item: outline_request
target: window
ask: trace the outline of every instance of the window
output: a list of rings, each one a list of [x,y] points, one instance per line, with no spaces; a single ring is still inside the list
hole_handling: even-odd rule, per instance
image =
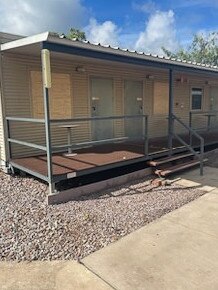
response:
[[[191,95],[191,110],[201,110],[202,108],[202,102],[203,92],[202,88],[192,88]]]
[[[169,106],[169,85],[168,83],[160,82],[155,82],[154,85],[154,98],[153,113],[159,115],[166,115],[168,114]]]

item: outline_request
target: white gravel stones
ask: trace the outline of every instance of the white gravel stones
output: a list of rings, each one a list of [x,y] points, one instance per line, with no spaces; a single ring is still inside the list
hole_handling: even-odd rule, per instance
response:
[[[113,190],[108,190],[103,193],[98,193],[83,197],[78,200],[58,205],[48,206],[45,201],[47,186],[32,178],[16,177],[12,177],[0,172],[0,260],[14,260],[18,261],[29,260],[79,259],[103,247],[125,235],[163,215],[202,195],[204,193],[197,189],[186,189],[177,185],[155,188],[153,190],[148,180],[134,182]]]

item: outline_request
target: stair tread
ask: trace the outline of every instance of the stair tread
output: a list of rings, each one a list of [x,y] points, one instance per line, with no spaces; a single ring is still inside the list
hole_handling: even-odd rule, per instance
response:
[[[194,156],[194,154],[192,153],[186,153],[184,154],[179,154],[175,155],[162,158],[156,160],[148,161],[148,165],[152,166],[156,166],[166,163],[177,160],[192,156]]]
[[[170,167],[166,169],[160,169],[155,171],[155,175],[156,174],[163,176],[166,176],[172,173],[178,172],[178,171],[189,168],[193,166],[201,164],[199,160],[193,160],[185,163],[175,165]]]

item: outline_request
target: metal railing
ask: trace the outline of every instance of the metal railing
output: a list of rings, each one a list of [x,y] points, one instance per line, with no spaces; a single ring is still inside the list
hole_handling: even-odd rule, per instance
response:
[[[193,129],[189,126],[184,123],[181,119],[176,116],[177,115],[172,114],[173,126],[174,129],[174,124],[176,120],[181,126],[188,130],[190,138],[189,141],[190,144],[188,144],[184,139],[183,141],[182,137],[175,133],[173,128],[173,137],[175,138],[182,144],[192,153],[199,159],[200,163],[200,174],[203,175],[203,171],[204,153],[204,139]],[[192,135],[194,135],[200,142],[200,153],[197,152],[193,149],[191,139],[192,141]]]
[[[43,128],[45,129],[45,119],[40,119],[17,117],[6,117],[7,129],[8,152],[9,154],[9,164],[12,157],[11,144],[13,143],[29,147],[40,150],[46,152],[48,156],[52,157],[52,154],[62,151],[70,147],[74,149],[88,145],[90,146],[123,141],[130,140],[135,140],[135,138],[127,137],[126,136],[122,137],[118,137],[101,140],[74,143],[63,145],[51,146],[51,148],[45,145],[41,145],[30,142],[17,139],[12,136],[11,137],[10,122],[21,122],[30,123],[43,124]],[[83,117],[67,119],[50,119],[48,123],[52,126],[57,126],[63,124],[67,124],[71,123],[72,124],[80,122],[89,122],[104,121],[102,120],[108,121],[125,120],[142,119],[142,139],[144,139],[144,154],[147,155],[148,153],[148,115],[124,115],[122,116],[116,116],[94,117]],[[47,181],[49,181],[48,176],[43,176],[34,172],[28,170],[28,174],[29,173]],[[51,145],[51,135],[49,135],[49,142]],[[52,174],[52,181],[53,179],[53,172]]]
[[[147,155],[148,153],[148,116],[143,114],[144,115],[130,115],[116,116],[94,117],[80,117],[68,119],[62,119],[64,120],[56,119],[50,120],[51,125],[56,125],[73,123],[90,122],[105,121],[132,120],[141,119],[142,121],[142,135],[137,138],[125,136],[121,137],[116,137],[100,140],[95,140],[70,144],[73,149],[81,146],[90,145],[99,145],[112,142],[130,140],[138,140],[141,136],[143,140],[144,138],[144,154]],[[58,146],[54,146],[51,148],[55,149],[53,150],[62,148],[65,149],[69,147],[69,145],[62,145]]]
[[[206,130],[207,131],[215,129],[218,129],[218,122],[215,122],[216,123],[214,127],[212,124],[212,121],[215,117],[215,121],[217,121],[218,117],[218,111],[216,110],[210,110],[208,111],[190,111],[189,114],[189,127],[193,128],[196,131],[202,131]],[[199,124],[199,120],[194,117],[200,117],[198,116],[206,118],[205,119],[205,121],[206,127],[202,127],[194,128],[194,121],[197,121]],[[202,121],[201,119],[201,121],[200,124]]]

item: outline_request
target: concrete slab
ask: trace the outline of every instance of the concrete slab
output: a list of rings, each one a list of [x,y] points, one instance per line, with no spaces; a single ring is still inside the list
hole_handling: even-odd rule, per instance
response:
[[[206,233],[209,235],[214,236],[218,238],[218,195],[216,191],[207,194],[189,204],[185,205],[183,208],[167,215],[165,218],[177,224],[183,225],[189,228],[197,231]],[[184,215],[187,215],[188,218],[184,218]]]
[[[185,179],[192,182],[195,182],[202,185],[203,186],[218,187],[218,168],[214,168],[206,166],[204,168],[204,174],[205,175],[201,176],[200,175],[199,169],[191,170],[192,171],[187,171],[183,173],[179,173],[179,177],[180,177],[183,179]]]
[[[108,282],[115,288],[121,290],[136,289],[163,289],[167,290],[186,289],[218,289],[218,230],[214,230],[218,227],[218,194],[209,193],[193,202],[169,214],[131,234],[125,237],[119,241],[87,257],[82,261],[86,266]],[[211,201],[215,198],[216,202]]]
[[[66,190],[53,194],[47,196],[47,201],[49,205],[54,204],[56,204],[66,202],[77,199],[79,197],[84,195],[88,195],[111,188],[125,184],[131,181],[135,181],[150,175],[152,174],[152,172],[151,168],[148,168],[136,171],[116,177],[101,181],[86,185],[73,188]]]
[[[14,263],[0,263],[0,289],[3,290],[64,290],[62,289],[71,290],[91,290],[95,289],[100,290],[111,290],[112,288],[96,276],[89,271],[83,266],[75,261],[56,261],[52,262],[48,262]]]

